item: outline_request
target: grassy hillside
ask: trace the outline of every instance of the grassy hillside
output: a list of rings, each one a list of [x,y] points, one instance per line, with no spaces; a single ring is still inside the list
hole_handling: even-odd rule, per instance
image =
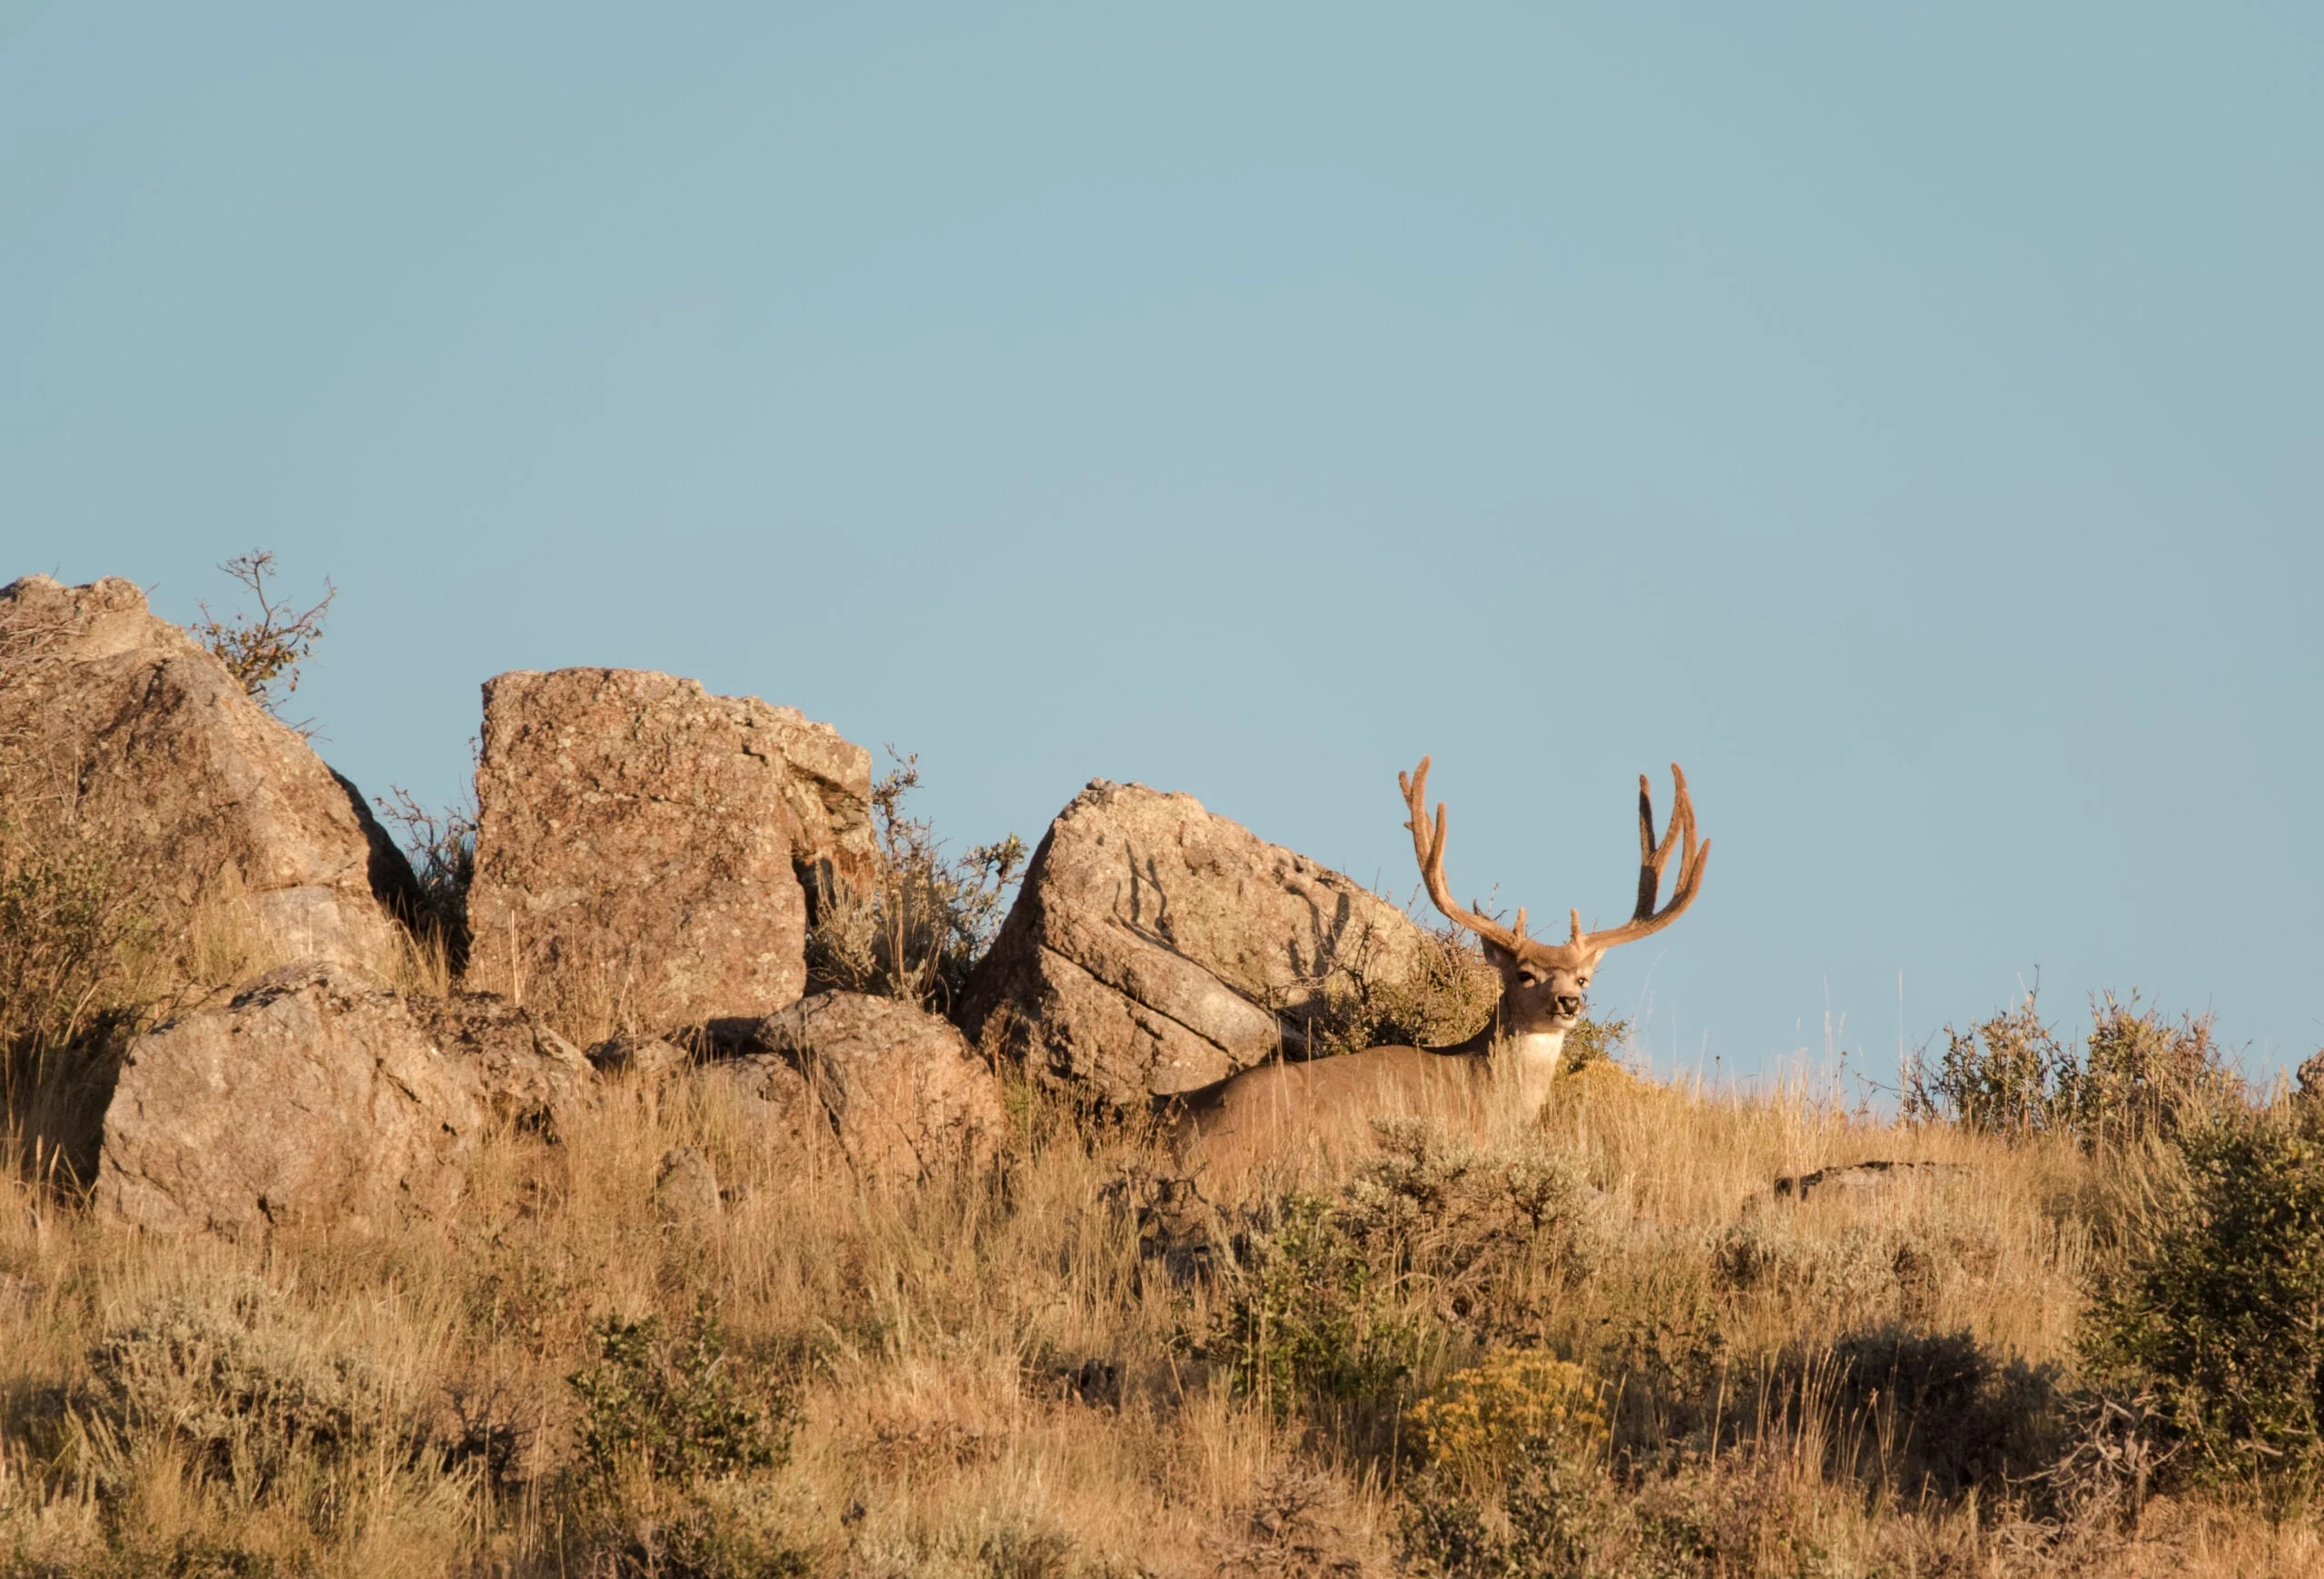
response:
[[[2026,1006],[1948,1040],[1894,1122],[1798,1084],[1759,1094],[1647,1083],[1604,1058],[1563,1079],[1537,1130],[1491,1153],[1390,1125],[1372,1159],[1223,1209],[1181,1179],[1143,1127],[1010,1083],[1012,1140],[1000,1169],[892,1190],[865,1186],[830,1156],[766,1151],[714,1090],[609,1079],[549,1139],[496,1133],[455,1215],[378,1234],[282,1230],[262,1244],[135,1237],[84,1209],[104,1069],[131,1032],[275,962],[278,944],[241,925],[231,893],[175,935],[154,934],[99,857],[0,828],[0,981],[7,983],[0,1229],[0,1558],[26,1574],[960,1575],[2304,1574],[2324,1571],[2314,1496],[2324,1321],[2324,1126],[2304,1098],[2257,1099],[2227,1073],[2204,1029],[2106,1004],[2082,1041],[2057,1039]],[[924,959],[979,928],[904,923],[996,893],[990,873],[948,877],[911,824],[892,886],[868,903],[859,985],[929,989]],[[1413,1003],[1358,995],[1348,1021],[1476,1012],[1473,963],[1452,949]],[[408,992],[444,992],[454,981],[444,949],[412,946],[379,967]],[[1804,1195],[1776,1181],[1866,1160],[1929,1165],[1832,1176]]]
[[[2090,1152],[2068,1134],[2004,1139],[1943,1123],[1897,1129],[1797,1090],[1761,1099],[1648,1085],[1602,1065],[1569,1081],[1537,1136],[1507,1154],[1463,1156],[1403,1131],[1375,1165],[1236,1221],[1177,1198],[1145,1140],[1018,1092],[1016,1151],[1003,1172],[882,1195],[833,1168],[753,1151],[731,1111],[614,1083],[556,1143],[500,1135],[455,1219],[378,1238],[281,1235],[267,1246],[137,1239],[91,1219],[25,1155],[0,1208],[0,1550],[31,1574],[823,1573],[931,1574],[1472,1573],[2305,1573],[2324,1563],[2312,1522],[2258,1485],[2155,1475],[2142,1504],[2077,1389],[2084,1291],[2168,1159],[2158,1151]],[[1872,1189],[1777,1199],[1776,1177],[1866,1158],[1946,1162]],[[683,1144],[708,1157],[727,1198],[717,1215],[656,1201],[661,1159]]]

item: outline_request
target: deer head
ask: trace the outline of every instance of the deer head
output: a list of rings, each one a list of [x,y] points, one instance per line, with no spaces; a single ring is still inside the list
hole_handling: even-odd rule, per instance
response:
[[[1582,1014],[1589,985],[1605,952],[1662,930],[1688,908],[1699,892],[1709,844],[1697,836],[1694,814],[1682,770],[1674,763],[1675,802],[1668,825],[1659,841],[1656,839],[1649,780],[1641,774],[1639,794],[1640,869],[1634,916],[1620,926],[1586,933],[1577,909],[1571,912],[1569,941],[1552,944],[1526,936],[1526,911],[1520,907],[1513,929],[1453,902],[1443,869],[1448,815],[1440,801],[1432,824],[1423,808],[1430,758],[1423,757],[1413,774],[1398,775],[1410,814],[1416,856],[1430,899],[1450,921],[1473,933],[1504,983],[1497,1026],[1503,1035],[1563,1034]],[[1656,908],[1662,875],[1674,850],[1679,854],[1679,868],[1669,904]]]

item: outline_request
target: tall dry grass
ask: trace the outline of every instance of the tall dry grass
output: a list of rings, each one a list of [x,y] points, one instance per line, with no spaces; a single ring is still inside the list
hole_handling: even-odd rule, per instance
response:
[[[495,1137],[454,1216],[374,1235],[284,1234],[261,1246],[137,1238],[90,1218],[62,1190],[19,1174],[0,1191],[0,1551],[14,1572],[315,1574],[716,1572],[717,1552],[790,1554],[803,1571],[872,1575],[1392,1572],[1425,1477],[1408,1451],[1324,1410],[1282,1410],[1240,1392],[1199,1341],[1225,1318],[1252,1224],[1164,1220],[1161,1157],[1145,1139],[1012,1088],[1018,1141],[1003,1169],[889,1191],[862,1185],[832,1156],[773,1151],[717,1093],[612,1081],[548,1143],[517,1132]],[[1612,1422],[1597,1475],[1630,1534],[1601,1543],[1600,1572],[1649,1572],[1639,1529],[1689,1532],[1685,1573],[2307,1573],[2324,1559],[2312,1533],[2221,1502],[2151,1503],[2135,1528],[2072,1528],[2011,1504],[2004,1477],[1932,1485],[1924,1420],[1844,1367],[1873,1352],[1915,1364],[1949,1334],[1984,1366],[1999,1436],[2063,1428],[2042,1413],[2073,1367],[2071,1333],[2111,1180],[2079,1149],[1888,1125],[1797,1087],[1756,1095],[1649,1085],[1603,1067],[1567,1081],[1528,1146],[1580,1173],[1587,1265],[1494,1273],[1462,1317],[1428,1276],[1385,1283],[1382,1314],[1423,1335],[1386,1417],[1502,1341],[1561,1353],[1609,1385]],[[595,1321],[706,1311],[724,1324],[735,1367],[795,1392],[800,1419],[786,1463],[691,1489],[651,1488],[609,1501],[576,1476],[574,1373],[596,1359]],[[232,1394],[261,1436],[265,1408],[340,1423],[222,1447],[173,1410],[124,1406],[115,1356],[175,1321],[265,1381]],[[1774,1178],[1871,1157],[1956,1164],[1866,1191],[1777,1199]],[[684,1146],[709,1162],[722,1192],[714,1213],[656,1191],[667,1153]],[[725,1543],[706,1558],[654,1542],[688,1518]],[[1171,1234],[1211,1238],[1208,1274],[1167,1253]],[[1513,1155],[1474,1160],[1481,1178],[1531,1163]],[[1522,1333],[1493,1327],[1494,1305],[1527,1312]]]

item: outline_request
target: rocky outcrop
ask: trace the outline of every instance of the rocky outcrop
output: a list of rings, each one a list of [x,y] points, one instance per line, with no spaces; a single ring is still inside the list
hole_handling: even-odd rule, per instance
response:
[[[248,913],[235,920],[264,930],[277,952],[369,963],[381,960],[395,936],[385,906],[408,905],[417,894],[410,868],[351,785],[324,765],[300,735],[261,708],[221,663],[182,629],[152,615],[138,587],[115,577],[73,588],[39,575],[0,587],[0,804],[13,819],[89,838],[151,906],[163,929],[182,927],[202,903],[231,895]]]
[[[915,1179],[950,1161],[990,1161],[1002,1138],[1006,1126],[997,1078],[950,1024],[896,1000],[848,992],[825,992],[806,998],[776,1014],[753,1021],[725,1019],[711,1021],[710,1038],[720,1050],[739,1055],[733,1063],[703,1071],[710,1079],[736,1081],[767,1107],[772,1123],[801,1110],[801,1091],[810,1096],[850,1162],[862,1174],[897,1182]]]
[[[853,883],[869,879],[877,858],[870,823],[870,755],[792,709],[709,694],[698,682],[641,670],[570,669],[506,674],[486,683],[475,876],[468,895],[470,978],[539,1007],[561,1026],[670,1030],[716,1014],[763,1015],[796,1000],[805,988],[806,890],[820,871]]]
[[[596,1071],[585,1053],[548,1026],[537,1013],[491,993],[457,992],[446,998],[412,997],[405,1000],[406,1009],[438,1049],[464,1068],[493,1116],[555,1138],[563,1119],[593,1081]]]
[[[1029,865],[1019,899],[965,993],[963,1021],[974,1037],[991,1027],[1001,1048],[1045,1081],[1095,1091],[1123,1106],[1206,1086],[1300,1041],[1303,1012],[1317,1002],[1335,976],[1360,971],[1374,981],[1401,979],[1415,966],[1425,935],[1403,913],[1350,880],[1207,812],[1191,796],[1097,780],[1057,817]]]
[[[131,1043],[105,1119],[96,1199],[102,1211],[146,1229],[215,1231],[234,1238],[291,1222],[380,1224],[404,1214],[440,1215],[463,1193],[475,1145],[493,1116],[548,1124],[592,1075],[586,1059],[525,1012],[486,995],[405,1000],[337,965],[310,964],[277,971],[249,984],[225,1005],[190,1014]]]

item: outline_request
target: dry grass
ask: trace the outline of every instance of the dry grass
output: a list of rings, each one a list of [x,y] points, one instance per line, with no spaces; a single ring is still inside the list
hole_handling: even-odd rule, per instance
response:
[[[1134,1134],[1086,1129],[1029,1090],[1013,1091],[1021,1140],[1004,1171],[891,1193],[864,1188],[832,1159],[770,1154],[716,1099],[615,1082],[554,1146],[512,1133],[493,1141],[456,1217],[379,1236],[281,1237],[264,1247],[132,1238],[23,1178],[0,1199],[0,1551],[21,1572],[576,1573],[616,1570],[620,1530],[686,1505],[803,1556],[807,1571],[869,1574],[1265,1574],[1391,1572],[1413,1466],[1324,1415],[1283,1416],[1234,1393],[1187,1343],[1216,1320],[1226,1284],[1172,1277],[1137,1209],[1162,1160]],[[1569,1081],[1531,1142],[1581,1168],[1600,1237],[1586,1272],[1560,1281],[1523,1336],[1614,1384],[1608,1496],[1697,1544],[1675,1572],[2299,1574],[2324,1561],[2313,1533],[2222,1504],[2153,1502],[2135,1533],[2038,1523],[1986,1483],[1948,1495],[1910,1482],[1916,1422],[1846,1382],[1833,1357],[1868,1332],[1963,1333],[1991,1363],[2062,1377],[2107,1180],[2080,1150],[1885,1125],[1796,1089],[1754,1097],[1649,1086],[1604,1067]],[[575,1371],[590,1359],[594,1318],[715,1310],[742,1363],[797,1387],[802,1417],[787,1464],[678,1497],[593,1505],[570,1473]],[[354,1454],[293,1446],[296,1473],[237,1482],[160,1423],[107,1423],[93,1355],[172,1298],[216,1313],[240,1300],[278,1367],[328,1378],[356,1364],[370,1433]],[[1965,1170],[1792,1203],[1769,1194],[1775,1176],[1866,1158],[1950,1161]],[[1475,1359],[1482,1342],[1413,1282],[1393,1296],[1429,1336],[1408,1392]],[[712,1160],[726,1199],[715,1219],[664,1212],[652,1189],[665,1151],[685,1144]]]

